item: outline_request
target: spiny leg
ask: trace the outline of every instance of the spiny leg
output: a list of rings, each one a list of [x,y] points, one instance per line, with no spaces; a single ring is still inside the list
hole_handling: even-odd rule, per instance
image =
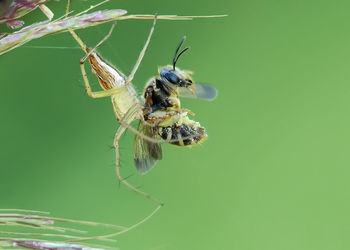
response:
[[[129,188],[139,194],[142,195],[158,204],[159,205],[164,205],[161,202],[147,193],[144,192],[138,189],[129,183],[122,177],[120,172],[119,155],[119,143],[118,143],[120,138],[125,131],[127,129],[123,126],[120,126],[117,131],[114,140],[114,145],[116,157],[116,172],[118,180],[128,187]]]
[[[130,130],[144,139],[154,143],[167,142],[175,142],[182,141],[188,138],[192,138],[195,136],[193,135],[188,137],[184,137],[178,136],[179,139],[169,140],[161,140],[150,137],[133,128],[130,124],[132,121],[136,119],[139,111],[139,107],[135,106],[130,108],[125,114],[123,118],[123,119],[120,120],[121,126],[119,127],[115,136],[113,145],[114,145],[116,156],[116,169],[117,179],[124,184],[132,190],[139,194],[140,194],[153,201],[160,205],[162,205],[162,203],[148,194],[140,190],[129,183],[122,177],[120,173],[119,156],[119,140],[124,132],[128,129]]]
[[[130,83],[133,79],[135,74],[138,69],[145,54],[147,48],[150,42],[153,32],[155,28],[157,17],[157,15],[154,16],[154,21],[151,29],[145,44],[142,50],[139,55],[138,59],[131,72],[126,81],[126,84]]]

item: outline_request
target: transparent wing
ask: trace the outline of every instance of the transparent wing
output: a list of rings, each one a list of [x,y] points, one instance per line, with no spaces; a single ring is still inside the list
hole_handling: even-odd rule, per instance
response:
[[[136,134],[134,144],[134,162],[137,170],[142,174],[146,173],[155,165],[156,161],[162,159],[162,152],[161,145],[157,143],[153,143],[146,140],[137,135]],[[152,138],[156,138],[156,134],[154,134],[152,127],[146,125],[140,120],[138,131]]]
[[[216,97],[218,92],[217,89],[208,84],[196,83],[194,93],[192,93],[189,89],[185,88],[180,88],[179,92],[181,97],[196,98],[205,100],[210,101],[214,100]]]

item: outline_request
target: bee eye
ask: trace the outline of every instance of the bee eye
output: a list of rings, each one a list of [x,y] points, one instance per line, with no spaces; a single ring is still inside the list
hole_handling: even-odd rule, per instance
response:
[[[176,75],[172,73],[169,73],[165,75],[165,78],[170,82],[174,84],[178,84],[179,80],[179,79]]]
[[[178,78],[176,74],[173,73],[166,70],[162,70],[160,74],[163,77],[168,81],[173,84],[179,84],[180,79]]]

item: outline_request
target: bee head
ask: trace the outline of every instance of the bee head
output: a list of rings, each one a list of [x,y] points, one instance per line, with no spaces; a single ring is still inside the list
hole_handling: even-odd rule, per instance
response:
[[[193,72],[187,71],[183,71],[178,68],[174,70],[173,70],[172,66],[169,65],[162,68],[159,73],[162,80],[177,86],[178,87],[185,87],[187,88],[193,85],[193,82],[190,76],[190,74]]]
[[[185,87],[191,89],[193,88],[191,88],[194,84],[190,76],[192,73],[191,71],[187,71],[179,70],[181,69],[175,67],[178,60],[181,55],[191,47],[188,47],[185,48],[179,52],[180,48],[184,41],[185,41],[186,37],[183,37],[178,46],[177,47],[175,54],[173,58],[173,64],[171,65],[166,66],[160,69],[159,73],[161,78],[165,81],[179,87]]]

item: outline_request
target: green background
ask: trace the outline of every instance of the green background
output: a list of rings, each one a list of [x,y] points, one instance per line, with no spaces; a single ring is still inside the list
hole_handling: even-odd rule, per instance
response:
[[[211,84],[219,90],[219,97],[213,102],[183,99],[182,105],[197,114],[194,118],[206,127],[209,137],[202,145],[190,149],[164,145],[164,158],[148,175],[137,175],[132,159],[133,134],[129,132],[121,139],[121,163],[124,176],[133,174],[129,181],[163,201],[165,205],[151,220],[132,231],[120,236],[116,245],[122,249],[174,250],[179,249],[294,250],[335,250],[350,249],[350,169],[350,28],[349,1],[271,1],[248,0],[232,1],[221,0],[209,1],[112,1],[99,8],[122,8],[133,14],[169,14],[192,15],[229,14],[227,18],[186,21],[158,21],[149,49],[133,83],[140,92],[147,80],[158,72],[156,68],[170,63],[176,46],[182,36],[187,35],[186,43],[192,49],[179,60],[178,67],[195,71],[194,80]],[[77,49],[38,49],[21,47],[0,57],[1,82],[0,101],[1,111],[0,134],[0,208],[22,208],[49,211],[56,216],[104,222],[122,225],[131,225],[149,214],[156,207],[152,202],[117,183],[114,167],[114,152],[110,149],[117,126],[109,99],[90,99],[85,93],[78,63],[84,52]],[[138,20],[119,21],[112,36],[99,50],[102,55],[125,73],[129,73],[147,37],[152,21]],[[66,33],[31,41],[28,46],[57,46],[76,47],[75,41]],[[93,46],[107,33],[110,23],[77,32],[88,45]],[[48,3],[58,17],[64,13],[65,1]],[[73,1],[71,10],[83,10],[96,1]],[[28,22],[45,19],[38,10],[23,19]],[[94,88],[98,89],[97,79],[90,75]]]

